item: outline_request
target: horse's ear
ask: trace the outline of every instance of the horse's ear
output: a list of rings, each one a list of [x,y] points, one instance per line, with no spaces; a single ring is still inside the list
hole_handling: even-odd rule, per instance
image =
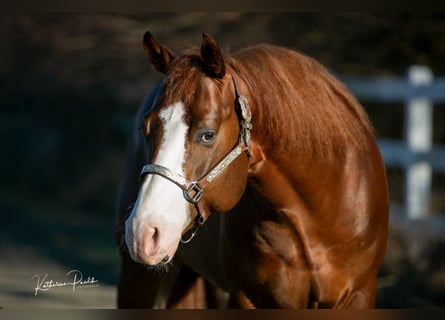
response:
[[[206,72],[209,76],[219,78],[223,78],[225,74],[225,65],[223,57],[219,46],[215,40],[207,34],[203,32],[203,39],[201,47],[201,56],[203,60],[204,66]]]
[[[168,48],[160,44],[153,36],[148,30],[144,35],[143,42],[144,49],[145,53],[153,67],[160,72],[165,74],[168,70],[171,63],[175,58],[175,54]]]

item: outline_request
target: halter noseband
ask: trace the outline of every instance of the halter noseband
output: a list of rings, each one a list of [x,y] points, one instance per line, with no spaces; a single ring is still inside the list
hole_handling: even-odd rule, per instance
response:
[[[243,96],[239,95],[237,87],[237,82],[232,71],[232,79],[235,91],[235,105],[237,113],[239,119],[240,129],[239,141],[235,147],[219,162],[208,172],[201,178],[197,180],[188,180],[180,174],[174,172],[168,168],[155,164],[148,164],[143,167],[140,174],[141,179],[147,174],[153,174],[158,175],[172,182],[182,189],[185,200],[194,205],[198,213],[191,230],[191,234],[189,238],[185,240],[181,237],[181,243],[189,243],[194,237],[199,228],[203,225],[208,217],[202,207],[200,201],[206,187],[210,183],[227,167],[239,156],[245,151],[249,158],[251,155],[249,150],[250,140],[250,130],[252,129],[251,118],[251,113],[249,108],[247,99]]]

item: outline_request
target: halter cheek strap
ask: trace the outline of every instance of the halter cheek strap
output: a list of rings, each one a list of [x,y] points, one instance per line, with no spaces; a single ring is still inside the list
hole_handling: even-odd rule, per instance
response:
[[[239,95],[237,87],[237,83],[233,72],[232,76],[235,92],[235,107],[239,118],[240,130],[239,140],[236,146],[219,162],[208,172],[204,176],[198,180],[189,180],[177,173],[163,166],[155,164],[148,164],[143,167],[140,174],[141,179],[147,174],[151,174],[158,175],[172,182],[182,189],[185,200],[186,200],[194,205],[198,213],[193,224],[190,237],[185,240],[181,238],[181,243],[187,243],[191,241],[200,227],[204,224],[208,216],[202,207],[200,200],[202,197],[206,186],[210,183],[219,175],[239,156],[245,151],[249,157],[251,156],[249,148],[250,142],[250,130],[252,129],[251,118],[252,118],[247,99],[243,96]]]

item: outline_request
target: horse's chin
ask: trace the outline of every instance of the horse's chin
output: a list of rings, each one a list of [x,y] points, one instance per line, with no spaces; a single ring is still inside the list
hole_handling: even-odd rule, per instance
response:
[[[156,252],[152,252],[148,253],[143,251],[136,252],[129,250],[132,260],[136,262],[146,266],[147,268],[154,269],[162,269],[172,264],[173,259],[175,255],[179,245],[179,240],[172,245],[168,248],[163,247],[159,247]]]
[[[142,264],[147,270],[154,271],[158,273],[165,273],[169,271],[173,265],[173,257],[168,257],[170,258],[166,261],[163,261],[157,264],[150,264],[142,263]]]

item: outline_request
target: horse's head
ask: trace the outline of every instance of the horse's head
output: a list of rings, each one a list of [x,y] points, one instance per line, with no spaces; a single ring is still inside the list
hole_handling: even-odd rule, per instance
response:
[[[133,210],[126,222],[126,242],[133,259],[149,265],[165,264],[171,260],[183,238],[190,237],[212,212],[224,212],[232,208],[240,199],[246,186],[248,167],[248,146],[250,138],[250,112],[246,102],[238,96],[235,77],[226,64],[217,42],[204,33],[201,50],[191,50],[178,58],[171,50],[159,44],[148,31],[144,37],[144,47],[146,54],[154,68],[166,75],[163,88],[152,111],[146,118],[142,127],[150,157],[150,163],[142,169],[140,190]]]

